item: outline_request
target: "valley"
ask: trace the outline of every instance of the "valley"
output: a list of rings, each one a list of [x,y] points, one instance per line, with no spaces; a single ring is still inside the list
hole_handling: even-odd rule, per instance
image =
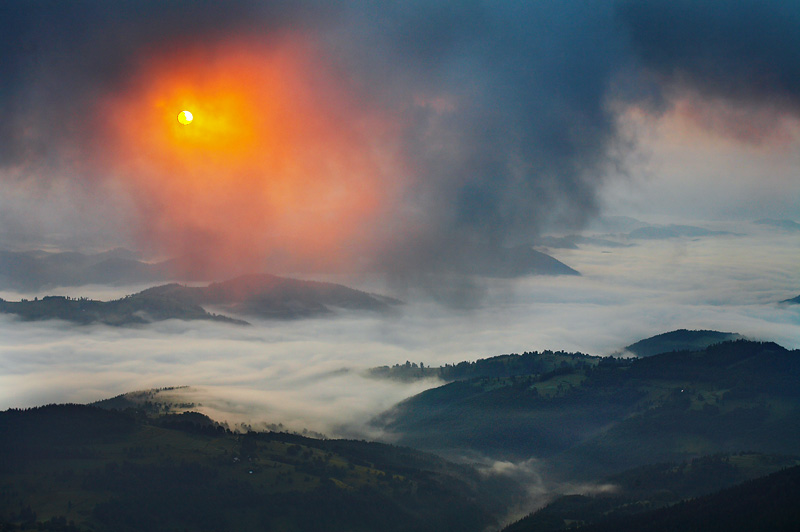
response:
[[[800,147],[800,1],[704,2],[657,0],[462,1],[90,0],[3,0],[0,6],[0,532],[798,532],[800,528]]]
[[[226,425],[197,412],[204,405],[181,401],[191,390],[182,387],[127,394],[90,405],[52,405],[0,413],[1,455],[0,516],[8,530],[117,530],[171,530],[176,527],[229,529],[354,530],[500,530],[509,508],[524,506],[531,496],[533,477],[491,473],[487,463],[520,463],[533,460],[551,503],[505,529],[509,532],[561,530],[565,526],[635,522],[656,511],[800,464],[800,400],[795,383],[800,375],[800,353],[769,342],[730,340],[693,350],[671,351],[642,358],[619,358],[550,351],[500,356],[434,368],[409,363],[372,369],[370,378],[403,380],[435,376],[449,382],[407,399],[372,420],[392,444],[328,438],[323,435],[301,435],[276,426],[267,432]],[[677,335],[692,340],[717,336],[711,331],[683,331],[655,336],[642,345],[674,346]]]

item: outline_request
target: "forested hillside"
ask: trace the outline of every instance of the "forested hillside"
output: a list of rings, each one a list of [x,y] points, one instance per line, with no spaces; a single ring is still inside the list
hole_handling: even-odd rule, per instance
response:
[[[492,524],[510,497],[520,493],[513,484],[499,480],[487,482],[470,467],[451,464],[438,457],[409,449],[374,443],[340,440],[319,440],[283,433],[234,434],[199,414],[185,414],[152,418],[130,411],[126,413],[79,405],[53,405],[29,410],[10,410],[0,414],[0,524],[8,529],[64,530],[123,531],[224,530],[375,531],[436,531],[452,529],[480,531]]]
[[[578,529],[585,532],[669,532],[673,531],[694,532],[795,532],[800,521],[800,467],[794,467],[720,492],[663,509],[631,517],[615,518]]]
[[[154,287],[115,300],[105,301],[59,296],[53,296],[15,301],[0,300],[0,312],[14,314],[26,321],[56,319],[82,324],[99,323],[115,326],[139,325],[169,319],[192,320],[212,320],[247,325],[245,321],[209,312],[203,307],[211,305],[222,308],[227,312],[270,319],[295,319],[332,314],[337,310],[386,312],[402,302],[392,298],[356,290],[339,284],[292,279],[267,274],[242,276],[231,280],[202,287],[186,286],[174,283]]]
[[[590,366],[598,363],[599,358],[581,353],[554,352],[547,350],[542,352],[525,352],[521,354],[508,354],[477,360],[473,362],[467,361],[435,367],[408,361],[403,364],[371,368],[368,372],[369,377],[392,379],[402,381],[412,381],[424,378],[438,378],[445,381],[465,380],[482,377],[507,378],[520,375],[541,374],[561,370],[568,367]]]
[[[765,476],[780,470],[800,464],[800,455],[795,457],[749,453],[711,455],[676,464],[666,463],[643,466],[608,477],[582,493],[561,496],[542,508],[505,528],[501,532],[550,532],[612,520],[618,523],[640,521],[637,515],[672,506],[685,500],[711,494],[743,482]]]
[[[397,435],[400,442],[417,447],[448,452],[475,450],[495,456],[525,459],[532,456],[547,459],[558,471],[593,479],[648,463],[686,460],[696,456],[721,452],[755,451],[793,455],[800,447],[800,389],[795,385],[800,377],[800,354],[771,343],[740,341],[716,344],[703,350],[668,353],[641,359],[602,358],[596,364],[567,364],[553,371],[506,377],[482,377],[454,382],[419,394],[378,417],[373,423]]]

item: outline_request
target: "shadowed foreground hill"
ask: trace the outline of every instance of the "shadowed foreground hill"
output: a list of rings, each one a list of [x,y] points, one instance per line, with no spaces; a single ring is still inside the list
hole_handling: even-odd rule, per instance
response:
[[[356,290],[339,284],[299,280],[266,274],[244,276],[225,282],[213,283],[205,287],[190,287],[174,283],[151,288],[124,298],[107,302],[58,296],[47,296],[40,299],[11,302],[0,299],[0,312],[13,313],[26,320],[60,319],[81,324],[100,323],[111,325],[134,325],[170,319],[192,320],[203,319],[242,324],[247,322],[207,312],[203,307],[211,305],[233,313],[272,319],[285,319],[304,318],[330,314],[338,310],[381,312],[388,312],[402,302],[392,298]]]
[[[11,410],[0,413],[0,529],[63,530],[73,521],[73,530],[114,531],[232,530],[245,531],[278,530],[315,531],[425,531],[458,530],[478,532],[495,523],[494,516],[502,512],[513,486],[485,480],[469,467],[454,465],[436,456],[390,445],[344,440],[319,440],[283,433],[231,433],[200,414],[192,413],[151,418],[129,411],[125,413],[80,405],[52,405],[23,411]]]
[[[412,397],[377,418],[373,423],[397,436],[402,444],[430,450],[457,452],[476,451],[494,456],[518,459],[545,458],[559,474],[595,480],[618,471],[651,463],[680,461],[707,454],[752,451],[794,455],[800,447],[800,387],[800,351],[789,351],[775,344],[740,340],[714,345],[703,350],[667,353],[640,359],[603,358],[590,365],[580,356],[553,371],[497,377],[479,377],[447,384]]]
[[[796,532],[800,523],[800,465],[714,494],[669,507],[627,518],[613,519],[578,529],[587,532],[669,532],[678,530],[682,532]]]
[[[483,377],[505,378],[533,374],[543,374],[568,367],[589,366],[599,363],[600,357],[578,353],[554,352],[549,350],[542,352],[526,352],[521,355],[509,354],[480,359],[473,362],[466,361],[437,367],[409,362],[387,366],[370,368],[366,374],[373,378],[382,378],[408,382],[428,378],[437,378],[446,382]],[[718,343],[742,339],[741,334],[706,330],[692,330],[680,329],[641,340],[613,354],[617,356],[629,353],[641,357],[676,351],[701,350]]]
[[[555,352],[547,350],[542,352],[526,352],[522,354],[508,354],[477,360],[473,362],[466,361],[437,367],[409,362],[387,366],[374,367],[367,370],[366,375],[372,378],[389,379],[407,382],[428,378],[437,378],[445,382],[465,380],[481,377],[507,378],[519,375],[548,373],[566,366],[595,365],[600,358],[580,353]]]
[[[628,529],[635,530],[630,524],[650,521],[650,517],[633,517],[638,515],[669,507],[690,499],[715,493],[739,484],[800,464],[800,457],[794,457],[748,453],[730,455],[719,454],[699,458],[678,464],[654,464],[633,469],[604,479],[592,493],[561,496],[546,506],[505,528],[501,532],[550,532],[594,524],[614,523],[620,526],[620,530]],[[675,530],[685,530],[681,526]]]

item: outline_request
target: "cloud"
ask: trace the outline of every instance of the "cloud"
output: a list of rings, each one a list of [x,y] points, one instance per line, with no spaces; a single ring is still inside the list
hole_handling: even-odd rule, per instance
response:
[[[771,102],[793,107],[795,111],[800,90],[800,78],[796,52],[800,39],[797,29],[800,24],[800,9],[797,5],[776,0],[764,1],[746,0],[732,4],[725,2],[693,2],[686,0],[667,2],[653,0],[620,2],[617,15],[629,32],[631,47],[646,67],[669,82],[691,86],[707,95],[755,103]]]
[[[775,303],[798,294],[795,236],[756,225],[711,226],[734,231],[747,236],[716,236],[697,240],[651,241],[605,253],[598,247],[561,251],[586,272],[582,277],[536,278],[489,281],[483,305],[470,311],[447,309],[423,298],[414,298],[398,316],[346,314],[339,317],[282,322],[261,321],[248,328],[208,322],[160,322],[144,328],[77,327],[60,322],[18,322],[6,314],[0,317],[0,408],[33,406],[51,402],[88,402],[139,389],[187,385],[213,416],[233,422],[280,423],[295,431],[305,428],[330,435],[379,438],[366,425],[372,416],[437,382],[406,384],[364,378],[363,369],[408,361],[436,365],[534,350],[566,350],[598,355],[611,353],[640,339],[676,329],[715,329],[778,342],[788,348],[800,348],[800,309]],[[57,291],[70,296],[82,296],[80,287]]]
[[[19,172],[27,177],[22,190],[45,190],[57,181],[90,189],[112,179],[122,194],[105,202],[127,201],[133,205],[132,232],[141,246],[159,254],[192,255],[192,264],[269,264],[287,269],[376,268],[400,273],[454,269],[491,245],[526,243],[546,226],[579,226],[597,210],[597,193],[618,137],[613,114],[606,105],[608,85],[624,54],[614,27],[612,5],[579,3],[494,5],[482,3],[424,2],[366,5],[355,1],[328,8],[321,3],[229,2],[223,5],[156,1],[107,3],[98,1],[69,6],[12,3],[3,19],[1,55],[8,70],[1,129],[3,181],[19,183]],[[157,105],[176,106],[192,98],[223,122],[205,121],[213,141],[194,142],[161,135]],[[98,212],[99,222],[113,221],[114,213]],[[192,131],[203,132],[200,112]],[[228,135],[231,116],[237,135]],[[77,208],[90,200],[74,197]],[[27,217],[42,217],[39,208]]]
[[[505,477],[513,480],[525,488],[526,494],[506,510],[505,515],[499,520],[503,525],[508,525],[521,519],[545,506],[561,495],[590,495],[611,494],[619,491],[619,486],[613,484],[577,483],[558,480],[558,475],[551,471],[546,463],[533,458],[517,462],[513,462],[505,460],[496,460],[481,456],[471,456],[461,458],[475,465],[479,472],[485,477]]]
[[[746,144],[781,143],[796,139],[796,128],[790,122],[796,123],[800,109],[799,67],[795,51],[799,43],[800,11],[796,5],[777,0],[761,2],[747,0],[733,4],[724,2],[656,1],[635,2],[626,0],[618,3],[617,19],[626,30],[639,79],[648,80],[654,90],[640,94],[640,100],[653,110],[665,111],[674,107],[683,117],[711,134],[730,138]]]
[[[435,380],[405,383],[363,377],[364,368],[412,361],[432,366],[515,352],[550,349],[607,354],[643,338],[678,328],[730,330],[758,339],[773,340],[789,348],[800,348],[800,308],[779,305],[775,302],[798,295],[796,236],[756,224],[711,224],[708,229],[728,230],[745,236],[643,241],[635,246],[609,249],[587,245],[575,250],[561,250],[559,257],[582,269],[584,276],[485,280],[482,304],[470,310],[448,309],[416,293],[399,315],[381,316],[350,314],[329,318],[281,322],[260,321],[248,328],[209,322],[160,322],[144,328],[77,327],[59,322],[21,323],[0,314],[0,409],[70,401],[88,402],[135,390],[184,385],[190,388],[171,391],[177,402],[194,402],[196,409],[232,426],[244,423],[258,429],[308,430],[330,436],[392,442],[392,437],[369,425],[370,418],[408,397],[441,383]],[[478,465],[487,482],[511,480],[528,490],[502,519],[509,523],[545,505],[558,494],[614,492],[615,485],[562,483],[544,463],[534,460],[515,462],[483,456],[448,457]],[[360,277],[356,280],[375,284],[361,287],[372,290],[381,287],[379,279]],[[58,290],[69,296],[83,295],[83,287]],[[112,296],[110,288],[94,287],[98,295]],[[344,282],[347,276],[337,275],[332,280]]]
[[[636,134],[619,121],[633,107],[658,115],[673,109],[705,131],[751,143],[795,142],[791,117],[797,115],[797,7],[785,2],[608,2],[508,3],[435,1],[395,3],[259,2],[243,0],[223,3],[95,0],[74,4],[10,2],[3,9],[0,55],[5,70],[0,113],[0,179],[29,209],[15,211],[3,241],[53,242],[61,247],[114,246],[133,238],[140,249],[159,255],[188,257],[182,267],[208,270],[217,278],[237,268],[290,271],[381,270],[423,285],[428,271],[452,271],[499,246],[530,243],[540,232],[579,227],[598,212],[605,185],[627,171],[639,173]],[[172,118],[190,102],[198,110],[196,124],[183,129]],[[734,171],[753,184],[764,167]],[[54,199],[51,188],[65,191]]]

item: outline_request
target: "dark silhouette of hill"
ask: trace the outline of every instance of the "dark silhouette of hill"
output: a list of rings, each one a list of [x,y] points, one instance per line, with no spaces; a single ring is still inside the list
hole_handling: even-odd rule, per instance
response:
[[[50,405],[38,408],[0,412],[0,527],[4,530],[57,530],[61,523],[76,530],[108,531],[239,530],[244,532],[261,530],[336,531],[368,530],[437,532],[443,530],[480,531],[496,523],[495,518],[519,489],[512,483],[496,480],[487,482],[471,467],[449,463],[436,456],[403,447],[349,440],[321,440],[283,433],[233,433],[198,413],[150,417],[132,410],[122,412],[81,405]]]
[[[793,455],[800,446],[800,391],[795,383],[800,376],[800,352],[787,350],[775,344],[740,340],[713,345],[703,350],[673,352],[637,359],[596,358],[594,364],[580,359],[549,372],[503,377],[481,377],[453,382],[410,398],[374,420],[374,424],[396,436],[402,444],[438,451],[477,451],[494,456],[526,459],[530,457],[547,458],[554,468],[571,477],[582,477],[594,480],[625,469],[655,462],[680,461],[708,453],[750,451]]]
[[[213,266],[214,260],[204,260],[199,257],[185,257],[153,263],[143,261],[132,251],[119,248],[96,254],[88,254],[75,252],[19,251],[0,251],[0,288],[30,292],[51,288],[101,284],[118,285],[176,280],[187,282],[199,282],[240,274],[227,268]],[[442,259],[441,269],[446,273],[452,273],[454,267],[457,273],[495,277],[513,277],[536,274],[541,275],[578,275],[578,272],[552,257],[526,246],[512,248],[490,248],[483,253],[475,253],[472,260],[458,260]],[[435,265],[437,256],[447,257],[446,250],[438,250],[431,260]],[[293,271],[302,271],[301,264]]]
[[[407,361],[403,364],[377,367],[368,370],[367,375],[376,378],[385,378],[408,382],[425,378],[438,378],[445,381],[452,381],[483,377],[509,377],[533,374],[544,374],[567,366],[572,367],[585,364],[592,365],[598,363],[599,357],[580,353],[555,352],[547,350],[542,352],[526,352],[522,354],[508,354],[477,360],[473,362],[467,361],[437,367],[414,363]],[[689,350],[701,350],[714,344],[743,338],[740,334],[706,330],[691,330],[680,329],[641,340],[624,348],[613,356],[623,355],[627,352],[643,357],[666,352]]]
[[[800,464],[800,458],[750,453],[710,455],[677,464],[669,463],[648,465],[623,472],[603,480],[600,484],[602,488],[591,494],[575,494],[562,496],[522,519],[504,528],[502,532],[547,532],[606,522],[624,522],[633,516],[672,506],[686,500],[715,493],[727,488]]]
[[[799,296],[781,301],[781,303],[786,304],[800,304],[800,294]]]
[[[672,351],[701,350],[711,345],[727,341],[742,339],[741,335],[735,333],[706,330],[692,330],[680,329],[641,340],[625,347],[624,350],[640,357],[645,357]]]
[[[716,493],[678,504],[674,506],[634,516],[614,518],[578,529],[587,532],[665,532],[679,530],[683,532],[791,532],[797,531],[800,520],[800,465]]]
[[[497,249],[484,255],[480,255],[472,260],[463,262],[462,267],[464,273],[503,278],[509,278],[530,275],[581,275],[577,271],[551,256],[535,250],[529,246],[517,246],[519,247]]]
[[[332,283],[300,280],[266,274],[242,276],[225,282],[211,284],[198,290],[201,303],[222,306],[234,313],[271,318],[295,318],[326,314],[339,309],[378,312],[390,311],[403,302],[390,297],[369,293]]]
[[[276,319],[295,319],[330,314],[340,309],[355,311],[387,312],[402,303],[396,299],[353,289],[337,284],[293,279],[262,274],[244,276],[203,287],[191,287],[173,283],[150,288],[120,299],[106,302],[86,299],[51,296],[15,302],[0,300],[0,312],[13,313],[26,320],[60,319],[80,324],[99,323],[110,325],[134,325],[170,319],[192,320],[203,319],[242,324],[247,322],[208,312],[201,305],[212,305],[234,313]]]
[[[151,288],[130,297],[141,297],[159,300],[163,299],[194,303],[200,305],[213,305],[234,313],[268,318],[289,319],[329,314],[338,309],[379,312],[390,311],[402,302],[394,298],[365,292],[334,283],[300,280],[265,274],[244,275],[224,282],[212,283],[204,287],[189,287],[174,283]]]
[[[83,325],[98,323],[114,326],[124,326],[141,325],[153,322],[171,319],[190,320],[209,320],[246,325],[244,321],[206,312],[201,306],[190,301],[179,298],[165,297],[155,294],[142,292],[125,298],[106,302],[81,298],[70,298],[62,296],[46,296],[40,299],[11,302],[0,299],[0,312],[14,314],[26,321],[36,321],[54,319],[64,320]]]
[[[543,352],[526,352],[521,355],[517,354],[502,355],[474,361],[467,361],[436,367],[426,366],[408,361],[403,364],[371,368],[366,374],[371,377],[391,379],[408,382],[425,378],[438,378],[446,382],[481,377],[509,377],[534,373],[542,374],[567,366],[596,363],[599,358],[580,353],[553,352],[548,350]],[[689,350],[701,350],[713,344],[744,338],[740,334],[707,330],[692,330],[680,329],[641,340],[630,345],[613,355],[618,356],[627,352],[643,357],[666,352]]]
[[[581,353],[554,352],[547,350],[542,352],[537,351],[520,354],[508,354],[477,360],[473,362],[467,361],[437,367],[427,366],[407,361],[403,364],[371,368],[366,372],[369,377],[390,379],[409,382],[425,378],[438,378],[444,381],[458,381],[483,377],[506,378],[519,375],[544,374],[561,369],[567,366],[571,367],[596,364],[599,358]]]
[[[496,278],[514,278],[533,275],[581,275],[577,271],[551,256],[536,250],[532,246],[526,245],[507,247],[496,245],[484,246],[457,241],[448,244],[438,243],[429,249],[421,250],[406,257],[402,256],[395,257],[391,263],[383,266],[387,270],[405,274],[439,274],[448,275],[452,274]]]

